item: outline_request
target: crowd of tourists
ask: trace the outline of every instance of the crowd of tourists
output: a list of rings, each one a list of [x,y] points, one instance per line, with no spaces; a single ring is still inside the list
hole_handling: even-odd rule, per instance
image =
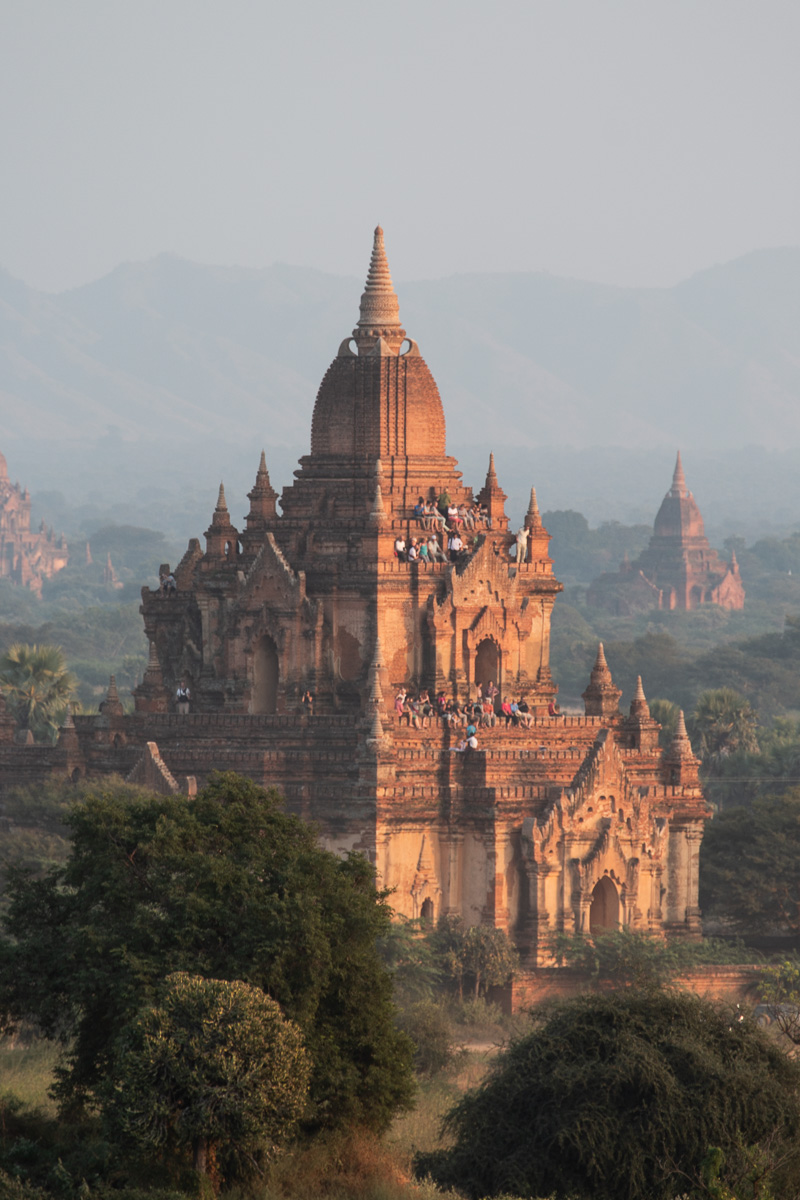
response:
[[[432,726],[434,721],[443,722],[452,728],[464,729],[467,740],[476,737],[478,728],[493,728],[497,726],[530,728],[535,718],[524,694],[517,699],[511,696],[502,697],[492,680],[477,689],[475,696],[463,701],[448,697],[443,690],[433,698],[425,688],[416,695],[401,687],[395,698],[394,709],[397,716],[411,727],[419,729]],[[561,717],[557,704],[551,700],[547,713],[552,717]]]
[[[401,533],[395,540],[394,551],[398,560],[404,562],[437,562],[458,561],[474,547],[477,528],[491,528],[491,519],[485,506],[476,501],[456,505],[447,492],[442,492],[436,501],[426,501],[421,495],[413,509],[413,518],[424,533],[419,537],[410,537],[408,543]]]

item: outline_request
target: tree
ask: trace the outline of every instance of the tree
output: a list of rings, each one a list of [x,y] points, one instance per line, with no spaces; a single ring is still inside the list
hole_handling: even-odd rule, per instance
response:
[[[217,1177],[220,1158],[248,1156],[252,1161],[265,1160],[294,1133],[306,1103],[310,1068],[299,1027],[284,1018],[279,1005],[260,990],[239,981],[211,980],[179,972],[168,977],[157,1004],[143,1008],[120,1034],[115,1053],[114,1068],[103,1097],[104,1115],[113,1137],[130,1141],[139,1151],[160,1152],[174,1148],[190,1148],[194,1170]]]
[[[768,1155],[773,1174],[787,1195],[795,1195],[800,1181],[800,1066],[788,1058],[746,1015],[725,1013],[687,992],[632,989],[609,995],[587,995],[538,1011],[534,1030],[500,1055],[485,1082],[459,1102],[446,1118],[446,1127],[455,1140],[451,1149],[419,1158],[418,1170],[430,1172],[437,1184],[463,1189],[470,1198],[500,1195],[573,1197],[577,1200],[668,1200],[699,1185],[712,1147],[722,1153],[715,1163],[725,1184],[734,1185],[750,1171],[757,1154]]]
[[[518,965],[517,954],[504,931],[491,926],[476,926],[466,927],[460,917],[449,916],[441,918],[435,930],[429,935],[435,958],[441,965],[441,970],[462,999],[465,980],[471,981],[475,997],[485,993],[488,988],[506,983]]]
[[[667,699],[656,698],[649,702],[650,716],[662,726],[659,732],[659,745],[663,748],[668,748],[676,732],[679,714],[679,709],[678,705]]]
[[[35,739],[54,741],[76,683],[69,673],[60,647],[46,644],[34,645],[14,643],[0,659],[0,692],[20,728],[32,730]]]
[[[724,687],[704,691],[699,696],[690,723],[690,733],[695,741],[697,751],[705,766],[712,768],[720,763],[730,754],[739,751],[754,753],[759,750],[756,735],[756,714],[747,701],[735,690]]]
[[[383,895],[376,892],[373,867],[360,855],[341,859],[319,847],[312,829],[281,810],[279,797],[234,774],[217,774],[196,797],[154,796],[112,782],[89,788],[67,818],[73,835],[69,860],[39,881],[19,872],[12,875],[6,939],[0,946],[0,1009],[15,1018],[33,1016],[48,1037],[60,1037],[70,1048],[56,1088],[63,1106],[95,1100],[112,1073],[114,1040],[143,1005],[154,1003],[163,979],[177,970],[221,980],[240,980],[265,990],[302,1029],[312,1061],[310,1124],[314,1127],[359,1124],[380,1130],[412,1097],[411,1044],[394,1026],[390,976],[378,958],[375,940],[386,933],[392,915]]]
[[[701,848],[700,865],[700,905],[707,919],[717,919],[733,930],[744,933],[768,933],[778,929],[800,934],[800,788],[794,788],[781,797],[757,801],[749,808],[731,809],[720,814],[707,826]]]
[[[774,966],[764,969],[761,980],[761,995],[768,1008],[770,1017],[794,1046],[800,1045],[800,958],[786,959]]]

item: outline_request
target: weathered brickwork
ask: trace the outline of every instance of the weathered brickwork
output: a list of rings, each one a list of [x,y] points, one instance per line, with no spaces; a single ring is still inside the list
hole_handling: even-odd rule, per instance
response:
[[[667,936],[698,937],[697,860],[707,810],[684,725],[664,753],[641,686],[625,716],[601,646],[585,695],[585,716],[555,716],[549,649],[551,612],[561,586],[554,575],[534,490],[521,531],[511,533],[493,457],[478,497],[488,516],[465,535],[467,550],[457,562],[407,562],[395,555],[395,541],[423,535],[414,508],[420,498],[473,505],[473,493],[446,452],[444,419],[436,382],[401,324],[379,229],[358,323],[323,380],[314,412],[311,449],[278,501],[262,454],[243,529],[234,526],[222,486],[203,547],[195,538],[175,571],[176,590],[142,591],[142,610],[151,655],[132,715],[124,715],[114,688],[98,716],[76,716],[53,749],[16,745],[0,731],[0,766],[6,779],[58,773],[77,778],[157,770],[158,786],[187,788],[216,769],[233,769],[284,792],[289,809],[317,823],[323,841],[341,853],[355,848],[370,856],[400,913],[434,919],[445,912],[508,929],[532,967],[549,963],[554,933],[621,926]],[[478,749],[458,750],[463,731],[433,715],[415,727],[395,712],[395,694],[405,688],[466,700],[492,680],[505,695],[527,697],[531,725],[480,728]],[[176,690],[183,680],[192,695],[188,714],[177,711]]]

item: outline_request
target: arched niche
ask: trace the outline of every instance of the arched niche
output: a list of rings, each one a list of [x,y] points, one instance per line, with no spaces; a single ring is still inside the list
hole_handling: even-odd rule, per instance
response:
[[[432,898],[426,898],[423,902],[421,907],[420,916],[422,921],[427,924],[432,925],[434,921],[434,904]]]
[[[492,638],[486,637],[478,644],[475,651],[474,672],[474,684],[478,686],[492,682],[502,691],[501,679],[500,681],[502,658],[500,648]]]
[[[589,917],[590,933],[600,933],[618,929],[620,912],[619,896],[615,884],[608,876],[603,876],[593,888]]]
[[[253,663],[253,683],[251,705],[251,712],[255,714],[272,714],[276,713],[279,677],[279,662],[276,644],[272,638],[266,635],[259,639],[254,648]]]

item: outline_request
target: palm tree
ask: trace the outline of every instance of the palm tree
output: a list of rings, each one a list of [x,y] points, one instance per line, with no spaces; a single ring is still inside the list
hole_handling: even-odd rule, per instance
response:
[[[679,712],[678,704],[666,699],[656,698],[649,702],[650,716],[662,726],[659,735],[659,745],[663,748],[668,747],[673,740],[677,727]]]
[[[30,645],[16,642],[0,659],[0,693],[20,728],[31,730],[37,740],[55,741],[60,723],[64,716],[75,687],[75,680],[68,671],[61,648],[53,645]]]
[[[724,759],[737,750],[756,754],[759,748],[755,732],[757,715],[745,698],[733,689],[723,687],[702,692],[699,696],[691,721],[691,730],[699,755],[706,767],[719,766]]]

